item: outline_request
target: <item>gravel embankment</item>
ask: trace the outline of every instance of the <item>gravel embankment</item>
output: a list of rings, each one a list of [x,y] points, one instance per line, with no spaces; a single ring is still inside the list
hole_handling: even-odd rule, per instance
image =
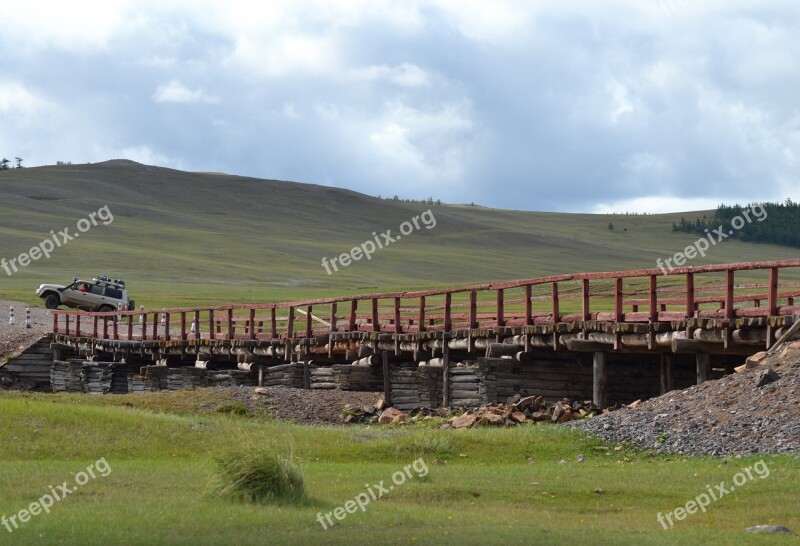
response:
[[[745,455],[791,453],[800,453],[800,342],[794,342],[772,357],[765,358],[758,367],[681,391],[674,391],[629,408],[565,425],[589,431],[610,442],[629,442],[640,448],[665,453],[681,453],[719,456],[737,454]],[[778,379],[758,387],[758,376],[769,369],[774,370]]]
[[[49,310],[42,307],[31,307],[24,303],[6,300],[0,300],[0,358],[8,356],[16,356],[52,330],[52,320]],[[32,328],[26,329],[25,324],[26,308],[30,308]],[[16,325],[9,325],[9,308],[14,307],[16,319]]]

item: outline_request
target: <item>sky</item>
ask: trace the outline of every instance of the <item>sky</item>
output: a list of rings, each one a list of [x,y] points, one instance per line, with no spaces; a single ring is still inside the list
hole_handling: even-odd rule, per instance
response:
[[[207,171],[335,186],[374,195],[475,204],[508,209],[577,212],[663,212],[713,208],[720,203],[800,199],[800,3],[795,0],[484,0],[265,0],[260,2],[203,0],[26,2],[0,1],[0,155],[23,158],[23,165],[96,162],[119,158],[189,171]]]

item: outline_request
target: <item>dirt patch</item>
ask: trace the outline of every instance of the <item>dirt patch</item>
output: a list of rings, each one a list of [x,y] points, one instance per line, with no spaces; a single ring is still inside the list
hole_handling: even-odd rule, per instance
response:
[[[13,357],[17,356],[52,330],[52,317],[49,310],[42,307],[32,307],[25,303],[0,299],[0,365],[4,362],[6,357]],[[15,325],[9,325],[9,309],[13,306],[17,320]],[[26,307],[31,309],[31,329],[25,327]]]

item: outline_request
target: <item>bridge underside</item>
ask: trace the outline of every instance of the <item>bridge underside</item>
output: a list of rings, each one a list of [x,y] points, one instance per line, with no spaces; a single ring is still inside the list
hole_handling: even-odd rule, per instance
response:
[[[389,402],[402,409],[423,406],[472,406],[504,400],[513,395],[535,395],[550,399],[592,400],[599,407],[652,397],[676,388],[684,388],[732,372],[746,357],[763,350],[793,323],[791,315],[732,319],[695,318],[669,322],[635,323],[591,320],[532,326],[483,328],[419,333],[341,332],[295,339],[223,339],[119,340],[52,334],[52,346],[55,350],[52,382],[54,390],[79,390],[95,392],[134,392],[218,384],[280,386],[309,389],[338,389],[383,392]]]

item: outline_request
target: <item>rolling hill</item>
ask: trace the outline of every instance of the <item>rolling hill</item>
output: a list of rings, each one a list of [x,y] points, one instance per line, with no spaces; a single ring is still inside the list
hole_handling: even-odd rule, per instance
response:
[[[0,270],[0,299],[35,300],[32,292],[40,282],[65,282],[73,277],[106,273],[127,280],[137,301],[147,305],[202,304],[243,301],[272,301],[339,293],[371,292],[500,280],[579,271],[654,267],[657,259],[668,257],[695,241],[697,235],[670,232],[673,221],[705,214],[698,212],[655,215],[601,215],[511,211],[464,205],[431,206],[384,200],[339,188],[211,173],[189,173],[117,159],[98,164],[50,166],[0,171],[0,258],[11,259],[68,226],[74,234],[78,221],[107,205],[114,222],[96,225],[54,252],[49,260],[41,259],[11,276]],[[322,264],[322,257],[333,258],[391,228],[394,237],[400,225],[430,208],[437,225],[428,230],[424,225],[371,256],[328,274]],[[796,257],[796,250],[778,246],[727,241],[712,248],[706,258],[694,260],[693,264]]]

